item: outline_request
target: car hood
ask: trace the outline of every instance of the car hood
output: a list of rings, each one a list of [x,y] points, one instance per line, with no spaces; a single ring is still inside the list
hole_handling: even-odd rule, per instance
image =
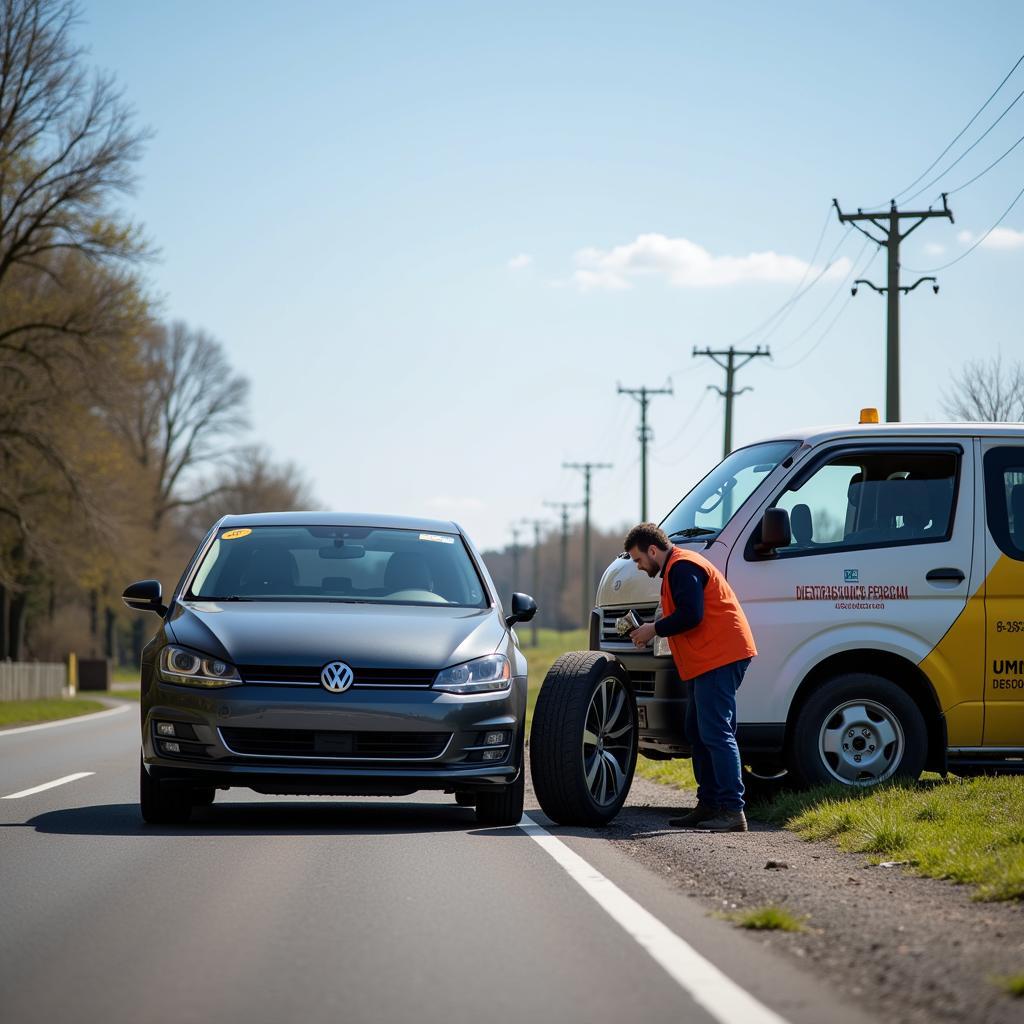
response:
[[[460,608],[305,602],[178,602],[167,625],[174,641],[240,665],[318,666],[338,658],[357,668],[404,668],[437,669],[495,652],[506,631],[497,609]]]

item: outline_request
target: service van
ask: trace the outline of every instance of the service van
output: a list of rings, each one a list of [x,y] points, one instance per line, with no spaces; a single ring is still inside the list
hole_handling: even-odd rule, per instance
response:
[[[785,434],[734,450],[696,485],[660,523],[674,544],[699,552],[724,572],[746,611],[759,650],[738,691],[738,740],[749,783],[787,776],[802,784],[835,782],[860,787],[924,772],[1024,771],[1024,424],[879,424],[874,410],[864,410],[861,424]],[[687,696],[664,639],[639,652],[616,625],[630,609],[646,622],[658,616],[660,579],[649,579],[623,554],[605,570],[590,621],[590,652],[568,656],[552,668],[550,692],[538,705],[539,770],[534,781],[560,819],[592,823],[610,819],[626,797],[637,753],[658,759],[689,756],[682,728]],[[559,749],[581,743],[581,779],[557,779],[543,758],[545,743]],[[599,725],[602,709],[617,697],[619,686],[627,697],[613,729]],[[586,712],[569,708],[572,689],[581,690]],[[635,734],[617,732],[635,710]]]

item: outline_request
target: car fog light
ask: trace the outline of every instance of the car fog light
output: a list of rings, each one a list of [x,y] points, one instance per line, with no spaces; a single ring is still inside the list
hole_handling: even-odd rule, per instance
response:
[[[163,741],[161,745],[164,752],[176,754],[180,753],[180,744],[176,742]]]
[[[504,756],[504,751],[500,749],[484,750],[482,756],[482,761],[492,761],[500,759]]]
[[[489,746],[505,744],[507,741],[507,733],[504,731],[493,731],[485,733],[484,744]]]
[[[158,722],[156,727],[158,735],[163,736],[168,736],[172,737],[175,736],[175,730],[174,723],[166,722]]]

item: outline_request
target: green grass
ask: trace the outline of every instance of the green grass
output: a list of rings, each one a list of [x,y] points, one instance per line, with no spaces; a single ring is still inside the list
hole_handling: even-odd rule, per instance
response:
[[[140,689],[112,689],[106,692],[108,696],[119,699],[136,700],[140,699]]]
[[[766,930],[792,932],[801,932],[805,930],[804,920],[796,917],[786,910],[776,905],[768,905],[748,911],[741,911],[731,914],[725,915],[726,919],[732,921],[741,928],[752,930]]]
[[[893,784],[855,792],[838,785],[785,794],[750,809],[753,817],[784,826],[810,841],[830,840],[846,851],[866,854],[872,862],[904,861],[919,874],[975,886],[974,897],[980,900],[1024,900],[1024,776],[928,779],[915,784]]]
[[[1003,989],[1006,993],[1015,998],[1024,998],[1024,973],[1014,975],[1001,977],[997,977],[992,980]]]
[[[0,726],[11,726],[25,724],[31,724],[73,717],[105,709],[105,705],[95,700],[76,698],[56,698],[52,699],[8,701],[0,702]]]
[[[139,683],[140,670],[138,666],[115,666],[112,671],[111,681],[115,683]]]

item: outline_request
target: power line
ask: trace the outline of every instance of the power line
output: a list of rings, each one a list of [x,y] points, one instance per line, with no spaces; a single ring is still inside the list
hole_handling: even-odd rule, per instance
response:
[[[664,447],[670,447],[683,436],[690,424],[696,417],[701,407],[710,393],[710,389],[706,389],[701,392],[701,397],[695,405],[688,416],[684,419],[677,432],[669,441],[665,442]],[[659,459],[658,461],[664,461]]]
[[[1005,116],[1024,96],[1023,89],[991,125],[958,157],[941,172],[924,186],[901,201],[910,202],[929,190],[941,180],[945,175],[962,161],[1000,122]]]
[[[953,189],[950,189],[947,194],[952,195],[966,188],[974,183],[986,174],[996,166],[1024,141],[1024,134],[999,157],[980,172],[967,181]]]
[[[617,391],[620,395],[624,394],[633,397],[638,403],[640,407],[640,424],[638,430],[638,438],[640,442],[641,488],[641,522],[647,522],[647,466],[648,446],[653,434],[647,423],[648,408],[652,397],[662,395],[673,395],[672,385],[662,388],[651,388],[643,387],[631,389],[617,385]]]
[[[985,241],[989,236],[1002,222],[1015,206],[1024,194],[1023,187],[992,226],[982,235],[964,252],[955,258],[944,264],[936,267],[923,270],[916,270],[912,268],[905,268],[915,273],[922,273],[926,274],[938,272],[949,268],[958,263],[969,255]]]
[[[1024,55],[1022,55],[982,105],[970,119],[964,127],[921,174],[902,190],[894,195],[892,199],[900,199],[920,182],[942,159],[965,134],[993,100],[1024,60]],[[876,206],[884,205],[884,200],[869,205]]]

